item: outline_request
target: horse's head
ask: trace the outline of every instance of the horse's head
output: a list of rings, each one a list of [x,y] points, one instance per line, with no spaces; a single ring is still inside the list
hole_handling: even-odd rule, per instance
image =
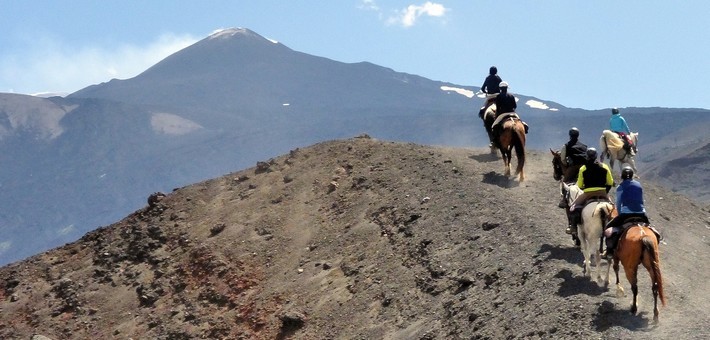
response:
[[[638,144],[638,137],[639,133],[637,132],[633,132],[629,135],[632,142],[633,144],[637,146]]]
[[[562,179],[564,174],[561,156],[560,152],[550,149],[550,151],[553,157],[552,161],[553,171],[553,178],[558,181]]]
[[[571,206],[576,199],[583,191],[575,184],[568,184],[563,181],[560,181],[560,190],[561,194],[567,202],[568,206]]]

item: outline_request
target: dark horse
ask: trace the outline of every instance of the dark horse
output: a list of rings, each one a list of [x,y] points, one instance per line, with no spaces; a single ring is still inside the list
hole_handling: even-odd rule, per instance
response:
[[[514,147],[517,158],[517,162],[516,175],[519,175],[519,181],[524,182],[525,147],[526,139],[525,127],[520,119],[516,117],[509,117],[502,120],[499,127],[500,131],[497,138],[498,145],[497,145],[501,152],[503,158],[506,177],[511,175],[510,165],[512,158],[512,150]]]
[[[561,157],[561,152],[550,149],[550,151],[553,157],[552,163],[553,167],[553,178],[558,181],[561,180],[567,184],[571,184],[577,181],[577,177],[582,164],[572,165],[571,166],[563,164]]]
[[[650,275],[654,300],[654,321],[658,322],[659,311],[657,303],[659,297],[663,306],[665,306],[665,299],[663,291],[663,281],[660,266],[660,261],[658,247],[658,238],[651,228],[642,223],[634,223],[623,232],[620,236],[618,246],[614,253],[613,262],[613,266],[616,276],[617,296],[624,296],[624,291],[619,282],[619,261],[623,265],[626,276],[631,286],[633,294],[631,313],[635,314],[637,311],[637,297],[638,293],[637,278],[638,265],[642,264],[646,268]],[[607,281],[608,283],[609,270],[607,272]]]

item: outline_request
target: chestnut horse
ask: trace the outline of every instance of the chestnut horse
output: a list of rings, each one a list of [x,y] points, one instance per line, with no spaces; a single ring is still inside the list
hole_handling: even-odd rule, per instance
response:
[[[514,147],[517,158],[517,162],[516,175],[519,175],[519,181],[524,182],[525,147],[526,137],[525,128],[521,120],[516,117],[511,117],[503,119],[500,123],[499,122],[501,131],[498,140],[498,146],[501,152],[504,163],[506,177],[511,175],[510,165],[512,158],[512,150]]]
[[[614,253],[613,262],[613,266],[616,276],[617,296],[624,296],[624,291],[619,282],[619,261],[623,265],[626,276],[631,286],[633,297],[631,309],[631,313],[635,314],[637,311],[637,297],[638,293],[637,278],[637,273],[638,267],[641,263],[646,268],[650,276],[654,301],[654,322],[658,322],[659,311],[657,301],[659,297],[663,306],[665,306],[665,299],[663,289],[663,280],[660,268],[660,260],[658,246],[658,240],[655,233],[646,225],[641,223],[635,223],[625,230],[620,236],[617,247]],[[608,283],[609,272],[608,268],[607,275],[607,281]]]

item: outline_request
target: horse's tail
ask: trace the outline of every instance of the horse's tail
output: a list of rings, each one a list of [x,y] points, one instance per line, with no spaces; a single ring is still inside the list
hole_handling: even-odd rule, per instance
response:
[[[653,241],[647,236],[642,238],[642,244],[643,252],[644,256],[648,256],[650,260],[650,269],[652,273],[652,285],[654,285],[657,290],[660,299],[663,306],[666,304],[663,289],[663,281],[662,274],[660,268],[660,261],[657,247]]]
[[[522,173],[523,171],[525,160],[525,140],[526,138],[525,133],[525,129],[521,121],[519,121],[514,125],[512,137],[515,150],[518,162],[517,163],[516,173]]]
[[[604,130],[600,138],[599,145],[600,149],[599,151],[600,159],[603,161],[604,158],[608,152],[608,147],[606,139],[606,131],[608,130]]]

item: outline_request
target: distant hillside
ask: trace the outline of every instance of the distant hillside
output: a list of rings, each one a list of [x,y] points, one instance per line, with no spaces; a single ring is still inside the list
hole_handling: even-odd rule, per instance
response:
[[[708,253],[706,222],[710,215],[687,199],[650,184],[645,187],[650,218],[667,237],[661,247],[661,266],[669,304],[661,310],[659,325],[652,325],[651,285],[643,267],[639,273],[640,314],[630,315],[630,286],[621,273],[627,297],[616,298],[614,290],[582,276],[581,255],[564,232],[565,216],[557,206],[558,186],[550,174],[549,152],[529,152],[526,167],[528,181],[522,184],[501,175],[502,161],[492,158],[485,149],[444,148],[357,138],[327,142],[295,150],[244,170],[181,188],[159,198],[114,224],[91,232],[75,242],[0,269],[0,338],[28,339],[36,333],[54,339],[112,338],[157,339],[331,339],[335,338],[374,339],[639,338],[706,339],[710,334],[708,283],[710,268],[701,255]]]

